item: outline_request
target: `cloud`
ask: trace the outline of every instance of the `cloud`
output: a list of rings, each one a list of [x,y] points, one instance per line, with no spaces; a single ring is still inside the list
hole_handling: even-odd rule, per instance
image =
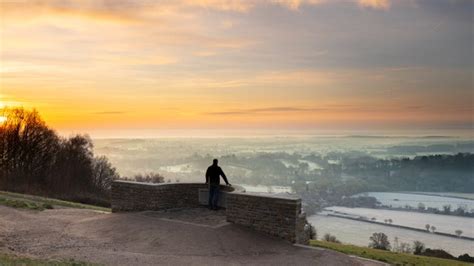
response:
[[[391,6],[389,0],[281,0],[257,0],[253,1],[245,0],[183,0],[163,1],[141,0],[118,0],[114,1],[100,0],[83,0],[79,1],[69,0],[33,0],[31,1],[2,1],[2,17],[12,17],[21,18],[27,21],[39,17],[46,17],[50,15],[65,17],[77,17],[91,20],[108,22],[121,24],[138,23],[144,22],[151,19],[155,21],[161,18],[165,19],[169,16],[190,14],[199,9],[205,9],[217,11],[246,13],[258,6],[269,5],[278,5],[295,11],[306,5],[314,5],[336,3],[340,2],[357,3],[359,6],[377,9],[387,9]],[[229,22],[225,22],[223,27],[230,27]]]
[[[278,4],[287,8],[291,10],[297,10],[303,5],[315,5],[327,2],[326,0],[270,0],[271,4],[272,3]]]
[[[353,103],[351,104],[332,104],[322,105],[319,107],[309,107],[287,106],[282,106],[258,108],[238,109],[233,109],[206,113],[207,115],[224,116],[247,116],[270,115],[276,114],[280,115],[285,114],[299,115],[304,113],[309,114],[321,113],[334,114],[338,113],[341,114],[352,114],[356,113],[365,114],[371,113],[374,114],[378,114],[382,113],[387,114],[389,113],[394,114],[401,112],[416,113],[425,110],[431,111],[433,109],[423,105],[410,105],[402,106],[390,104],[381,105],[367,104],[357,104]]]
[[[358,0],[357,2],[359,6],[363,7],[367,7],[369,8],[386,10],[390,8],[390,0]]]
[[[102,111],[100,112],[95,112],[92,114],[99,115],[119,115],[127,113],[123,111]]]
[[[107,56],[101,57],[98,59],[108,61],[109,63],[113,63],[119,65],[169,65],[178,63],[178,59],[172,56],[148,55],[139,55],[141,56],[133,55],[128,55],[124,56]]]
[[[125,1],[117,1],[112,4],[106,1],[82,0],[83,1],[51,0],[34,0],[32,1],[12,1],[2,2],[2,15],[8,18],[13,17],[19,17],[24,19],[27,21],[34,18],[51,16],[68,17],[75,17],[84,18],[92,20],[107,21],[118,23],[123,23],[138,22],[140,19],[138,12],[140,6],[134,5],[127,5]]]
[[[310,112],[322,111],[326,111],[328,109],[324,108],[306,108],[300,107],[285,106],[281,107],[272,107],[260,108],[244,109],[240,109],[218,112],[210,112],[206,114],[213,115],[249,115],[262,114],[285,113]]]
[[[223,11],[229,11],[246,12],[254,7],[256,2],[252,1],[232,0],[187,0],[181,2],[181,5],[188,6],[194,6],[203,8],[212,9]]]

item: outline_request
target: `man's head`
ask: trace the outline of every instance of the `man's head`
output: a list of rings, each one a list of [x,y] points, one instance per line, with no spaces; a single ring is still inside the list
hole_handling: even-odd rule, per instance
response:
[[[216,166],[218,165],[218,159],[213,159],[213,165]]]

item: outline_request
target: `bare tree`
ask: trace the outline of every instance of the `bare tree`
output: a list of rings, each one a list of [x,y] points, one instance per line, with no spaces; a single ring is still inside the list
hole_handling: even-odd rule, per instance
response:
[[[414,241],[413,244],[413,253],[416,255],[421,253],[424,252],[425,248],[425,247],[424,243],[423,243],[419,241]]]
[[[138,174],[133,177],[134,180],[140,182],[157,183],[164,183],[165,179],[162,175],[158,173],[150,172],[151,173],[142,174]]]
[[[77,200],[90,203],[100,203],[105,206],[109,204],[106,195],[110,187],[110,181],[119,176],[105,157],[94,158],[92,141],[87,135],[77,135],[66,139],[60,137],[46,125],[36,110],[29,111],[22,108],[11,109],[3,110],[7,118],[0,126],[0,189],[33,194],[40,194],[70,200]]]
[[[0,184],[5,189],[22,192],[26,192],[37,189],[35,186],[39,185],[45,187],[47,180],[47,176],[51,172],[59,145],[58,138],[53,130],[49,129],[41,118],[36,110],[28,111],[22,108],[15,108],[17,109],[5,110],[8,119],[0,125],[0,136],[2,140],[0,144],[0,149],[1,155],[0,159],[1,177]]]
[[[425,227],[428,232],[430,231],[430,226],[431,228],[430,224],[426,224]]]
[[[110,188],[113,180],[120,178],[116,171],[116,168],[114,168],[105,156],[101,156],[94,158],[93,163],[93,181],[95,188],[102,192],[108,191]]]
[[[369,247],[377,249],[386,250],[390,250],[390,243],[387,236],[387,235],[381,232],[379,233],[373,233],[373,234],[369,239],[371,240],[371,244],[370,242]]]

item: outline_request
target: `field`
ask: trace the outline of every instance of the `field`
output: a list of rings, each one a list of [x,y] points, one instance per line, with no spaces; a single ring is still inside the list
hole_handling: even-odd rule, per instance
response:
[[[413,255],[411,254],[397,253],[389,251],[378,250],[366,247],[360,247],[352,245],[341,244],[328,242],[324,241],[312,240],[311,243],[312,246],[330,249],[344,253],[349,255],[353,255],[361,257],[384,262],[394,265],[436,265],[440,266],[449,265],[472,265],[470,264],[453,260],[451,260]]]
[[[333,206],[335,207],[328,207],[324,213],[340,215],[346,216],[357,219],[360,217],[364,217],[364,219],[373,222],[377,222],[381,224],[385,224],[385,220],[392,219],[391,224],[404,226],[424,231],[426,231],[425,226],[426,224],[430,224],[436,226],[436,231],[454,235],[456,230],[461,229],[463,236],[474,237],[474,229],[472,226],[473,218],[468,217],[464,217],[426,213],[420,213],[411,211],[391,210],[364,208],[352,208]]]
[[[394,243],[396,236],[399,242],[412,243],[417,240],[423,242],[428,248],[435,249],[442,249],[455,256],[458,256],[467,253],[472,255],[472,247],[473,241],[469,240],[410,230],[388,226],[381,224],[376,224],[336,217],[332,217],[323,215],[312,215],[307,218],[309,222],[318,229],[318,235],[322,236],[327,233],[334,235],[343,243],[366,247],[370,242],[369,237],[375,232],[384,232],[388,237],[390,242]]]
[[[450,197],[464,199],[474,200],[474,194],[472,193],[465,193],[447,192],[413,192],[407,191],[409,192],[402,192],[405,193],[419,194],[426,195],[432,195],[437,196]]]

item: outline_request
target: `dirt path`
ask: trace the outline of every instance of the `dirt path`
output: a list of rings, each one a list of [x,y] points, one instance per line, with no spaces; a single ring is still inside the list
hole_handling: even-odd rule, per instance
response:
[[[217,265],[338,265],[377,265],[377,263],[357,259],[333,251],[296,247],[284,241],[254,232],[246,228],[226,223],[222,215],[203,209],[184,210],[176,213],[140,213],[112,214],[80,209],[56,209],[39,212],[14,209],[0,206],[0,252],[40,258],[70,258],[109,265]]]

